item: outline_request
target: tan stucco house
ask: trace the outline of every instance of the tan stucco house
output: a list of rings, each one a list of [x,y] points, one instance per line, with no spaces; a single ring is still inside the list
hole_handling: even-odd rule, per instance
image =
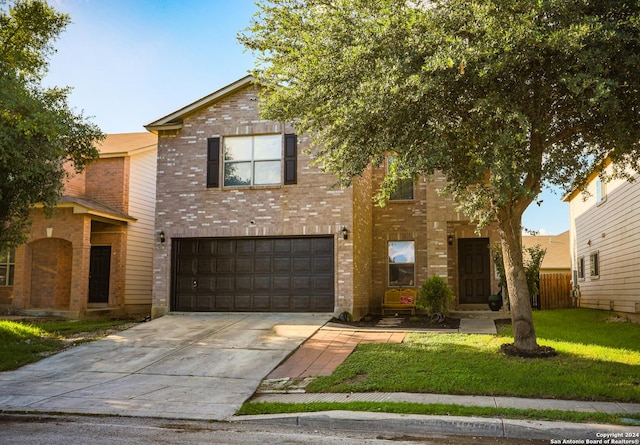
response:
[[[630,182],[624,179],[605,181],[595,172],[586,179],[586,195],[577,189],[563,199],[569,203],[570,229],[570,246],[573,275],[573,285],[579,306],[584,307],[615,311],[640,321],[640,236],[640,175],[636,172],[631,172],[636,181]],[[609,160],[605,161],[606,169],[610,171],[612,167]]]
[[[98,147],[101,156],[82,173],[72,177],[65,183],[64,192],[51,218],[45,217],[43,210],[37,206],[31,212],[32,224],[27,243],[0,257],[0,302],[3,306],[34,314],[55,314],[73,318],[83,317],[93,314],[149,313],[151,304],[157,137],[147,132],[142,133],[110,134]]]
[[[451,309],[487,309],[487,296],[498,288],[489,245],[497,241],[497,232],[484,230],[479,237],[463,215],[457,212],[453,201],[436,193],[443,184],[443,177],[424,178],[403,185],[383,209],[374,205],[371,197],[378,191],[387,167],[370,168],[348,188],[335,187],[335,178],[321,170],[307,151],[311,143],[306,134],[298,135],[291,124],[262,120],[258,112],[258,89],[250,75],[145,126],[158,136],[158,163],[152,316],[181,311],[254,311],[351,313],[356,319],[370,313],[380,313],[386,290],[396,288],[415,288],[434,274],[447,278],[457,297]]]

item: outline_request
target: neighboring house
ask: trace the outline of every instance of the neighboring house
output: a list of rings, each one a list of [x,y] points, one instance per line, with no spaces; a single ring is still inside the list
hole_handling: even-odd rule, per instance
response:
[[[0,303],[28,313],[45,314],[58,314],[70,317],[86,317],[93,312],[106,313],[149,313],[151,302],[157,137],[148,133],[110,134],[98,147],[101,156],[81,174],[72,176],[65,184],[64,192],[51,218],[46,218],[41,205],[31,211],[32,224],[27,243],[18,247],[8,255],[0,257],[8,262],[3,266],[0,262],[0,272],[11,270],[0,282]]]
[[[307,135],[296,135],[292,125],[260,119],[258,112],[258,88],[249,75],[146,126],[148,130],[158,135],[158,166],[152,315],[156,317],[172,311],[255,311],[352,313],[356,319],[370,313],[381,313],[385,291],[390,288],[418,287],[433,274],[447,277],[457,296],[453,309],[487,309],[487,296],[498,289],[489,248],[498,239],[496,231],[483,230],[480,237],[451,200],[436,193],[444,183],[440,176],[403,184],[384,208],[375,206],[372,200],[384,176],[386,166],[366,170],[349,188],[335,187],[335,177],[323,172],[308,153],[310,141]]]
[[[571,273],[570,239],[569,230],[558,235],[550,235],[522,236],[523,247],[526,248],[534,247],[538,245],[542,248],[546,250],[546,252],[541,265],[540,274]]]
[[[579,306],[620,312],[631,318],[640,319],[640,239],[639,235],[640,221],[640,175],[634,174],[634,183],[620,178],[606,183],[595,173],[587,177],[586,186],[587,195],[576,190],[566,196],[564,200],[569,202],[571,254],[574,284]],[[606,169],[612,169],[611,165],[607,165]]]

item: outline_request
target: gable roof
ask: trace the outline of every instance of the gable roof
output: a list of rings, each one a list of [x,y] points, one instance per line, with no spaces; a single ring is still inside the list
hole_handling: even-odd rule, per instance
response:
[[[131,156],[142,152],[157,149],[157,136],[146,132],[137,132],[132,133],[107,134],[105,139],[96,146],[100,154],[100,158]]]
[[[185,116],[209,105],[255,82],[254,76],[248,75],[192,103],[161,118],[146,125],[145,128],[149,131],[156,134],[161,130],[177,130],[182,128],[183,120]]]
[[[523,247],[532,247],[538,245],[547,250],[540,269],[571,269],[569,230],[558,235],[548,236],[550,235],[526,236],[522,236]]]

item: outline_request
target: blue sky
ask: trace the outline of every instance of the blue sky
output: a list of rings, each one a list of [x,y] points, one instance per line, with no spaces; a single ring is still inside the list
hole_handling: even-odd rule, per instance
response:
[[[144,125],[168,114],[248,74],[253,65],[253,58],[237,41],[237,33],[246,28],[257,8],[252,0],[48,0],[56,9],[71,16],[72,23],[55,44],[57,52],[52,58],[45,84],[74,87],[69,101],[73,107],[90,117],[106,133],[117,133],[145,131]],[[558,234],[568,229],[568,206],[560,201],[561,196],[543,191],[541,207],[534,204],[526,211],[523,223],[525,227],[546,234]]]

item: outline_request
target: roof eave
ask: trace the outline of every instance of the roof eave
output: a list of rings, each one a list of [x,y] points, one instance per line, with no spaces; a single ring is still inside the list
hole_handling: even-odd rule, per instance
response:
[[[174,112],[144,126],[149,131],[156,134],[162,130],[178,130],[182,128],[182,121],[183,117],[211,104],[216,101],[233,93],[239,89],[244,87],[256,81],[253,76],[248,75],[200,99]]]

